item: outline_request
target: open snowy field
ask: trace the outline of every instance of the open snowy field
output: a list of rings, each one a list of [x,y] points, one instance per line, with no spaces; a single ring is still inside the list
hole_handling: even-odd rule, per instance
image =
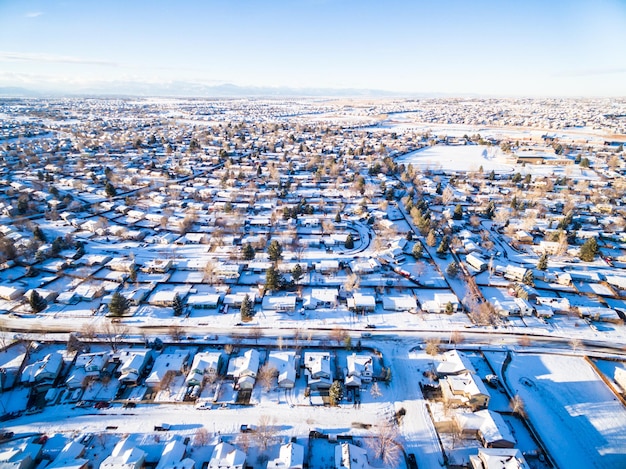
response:
[[[495,171],[499,173],[513,172],[515,166],[511,159],[505,156],[498,148],[479,145],[465,145],[463,146],[439,146],[429,147],[409,153],[397,159],[398,163],[411,164],[415,167],[424,170],[467,171],[478,171],[481,165],[484,171]]]
[[[555,461],[558,467],[571,469],[578,468],[626,468],[626,410],[583,357],[541,354],[515,354],[506,372],[506,378],[512,391],[520,396],[524,402],[529,419]]]

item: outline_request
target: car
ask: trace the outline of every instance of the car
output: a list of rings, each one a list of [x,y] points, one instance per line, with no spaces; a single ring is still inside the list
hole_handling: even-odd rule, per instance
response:
[[[407,455],[408,469],[418,469],[415,456],[413,453],[410,453]]]
[[[373,329],[377,328],[376,327],[376,325],[374,324],[368,324],[367,323],[366,328]]]
[[[123,404],[123,408],[134,408],[136,407],[136,403],[134,402],[127,402]]]
[[[0,441],[8,440],[14,436],[14,432],[10,431],[1,431],[0,434]]]
[[[111,406],[110,402],[104,401],[99,401],[94,404],[94,408],[99,409],[105,409],[110,407]]]
[[[197,404],[195,407],[198,410],[208,410],[212,409],[212,403],[207,401],[205,401]]]

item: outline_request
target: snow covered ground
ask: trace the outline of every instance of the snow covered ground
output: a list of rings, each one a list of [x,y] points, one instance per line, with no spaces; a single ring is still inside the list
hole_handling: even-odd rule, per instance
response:
[[[577,356],[550,354],[519,354],[515,354],[506,371],[506,378],[512,391],[521,397],[530,420],[558,467],[572,469],[607,468],[626,468],[626,410],[585,359]]]

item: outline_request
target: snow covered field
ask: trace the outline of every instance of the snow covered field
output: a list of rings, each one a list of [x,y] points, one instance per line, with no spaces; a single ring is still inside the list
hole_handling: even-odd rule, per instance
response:
[[[521,397],[530,420],[558,467],[571,469],[608,468],[626,468],[626,410],[583,357],[541,354],[515,354],[506,371],[506,378],[512,391]]]

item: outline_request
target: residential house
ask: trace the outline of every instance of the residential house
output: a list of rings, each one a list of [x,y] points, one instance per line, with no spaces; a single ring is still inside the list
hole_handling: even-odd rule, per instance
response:
[[[85,452],[85,446],[75,441],[69,441],[63,448],[54,460],[47,467],[47,469],[88,469],[90,461],[83,457]]]
[[[478,449],[478,455],[470,455],[470,461],[471,469],[530,469],[530,467],[519,449],[484,448]]]
[[[417,311],[417,303],[416,299],[412,295],[404,294],[405,295],[383,296],[383,309],[390,311]]]
[[[48,354],[41,360],[26,366],[22,372],[21,381],[32,385],[38,385],[53,384],[60,372],[63,366],[63,356],[58,352],[53,352],[55,353]]]
[[[193,459],[185,457],[187,447],[180,438],[176,437],[165,445],[159,461],[155,469],[195,469],[195,462]]]
[[[324,389],[329,389],[332,383],[332,376],[330,362],[330,354],[327,352],[305,352],[304,357],[304,361],[305,373],[307,377],[308,386],[313,390]]]
[[[227,443],[221,442],[214,447],[211,457],[208,463],[207,469],[245,469],[246,454],[242,451]]]
[[[40,460],[42,449],[42,445],[33,442],[40,437],[36,436],[17,440],[8,444],[3,444],[0,448],[0,467],[8,469],[34,469],[36,466],[36,462]]]
[[[487,408],[490,399],[490,395],[485,385],[479,377],[471,373],[462,373],[457,375],[450,375],[440,381],[441,388],[444,401],[455,405],[476,408]]]
[[[260,359],[259,353],[256,349],[251,349],[246,351],[243,355],[234,358],[230,360],[228,368],[228,375],[234,379],[240,389],[252,389],[255,382],[259,367]]]
[[[177,350],[170,353],[163,353],[156,357],[150,373],[145,381],[145,385],[149,387],[158,387],[168,376],[175,375],[181,375],[186,364],[189,358],[189,352],[186,350]]]
[[[141,349],[125,349],[120,351],[115,358],[121,363],[118,371],[120,374],[119,379],[120,383],[134,385],[138,384],[141,375],[151,360],[151,355],[152,351],[149,349]]]
[[[86,378],[90,377],[97,378],[105,368],[109,360],[109,354],[106,352],[98,352],[94,353],[83,353],[77,356],[73,366],[65,382],[66,386],[70,389],[76,389],[82,387]]]
[[[304,448],[302,445],[292,442],[281,445],[278,458],[268,461],[267,465],[267,469],[303,469],[304,465]]]
[[[201,385],[203,383],[205,376],[209,375],[215,377],[219,372],[222,361],[222,354],[219,352],[200,352],[195,354],[193,361],[186,379],[186,385],[189,386]]]
[[[110,456],[103,460],[99,467],[102,469],[140,469],[143,467],[146,457],[146,453],[142,450],[136,447],[132,441],[127,437],[117,443]]]
[[[368,461],[367,450],[361,447],[348,443],[343,443],[335,446],[335,462],[334,469],[372,469]]]
[[[364,383],[368,383],[372,381],[373,375],[373,360],[370,355],[353,353],[347,357],[347,373],[345,379],[345,385],[348,387],[360,387]]]
[[[296,295],[284,294],[278,295],[264,295],[262,302],[262,308],[267,311],[292,312],[295,310],[297,297]]]
[[[441,361],[437,364],[436,371],[437,375],[440,377],[451,375],[455,375],[463,373],[475,373],[475,370],[469,359],[464,353],[455,349],[443,353],[440,357]]]
[[[336,288],[313,288],[310,294],[305,295],[303,299],[303,305],[305,309],[328,308],[332,308],[337,305],[338,291]]]
[[[463,413],[455,414],[460,427],[465,434],[473,434],[488,448],[514,448],[517,442],[509,427],[501,415],[488,409],[484,409],[473,413]]]
[[[352,311],[365,312],[374,312],[376,304],[375,296],[371,295],[362,294],[357,292],[353,294],[352,298],[347,298],[347,303],[348,309]]]
[[[272,350],[269,354],[268,361],[268,365],[276,370],[278,374],[277,382],[280,388],[292,388],[295,386],[296,374],[296,357],[294,351],[290,351]]]

